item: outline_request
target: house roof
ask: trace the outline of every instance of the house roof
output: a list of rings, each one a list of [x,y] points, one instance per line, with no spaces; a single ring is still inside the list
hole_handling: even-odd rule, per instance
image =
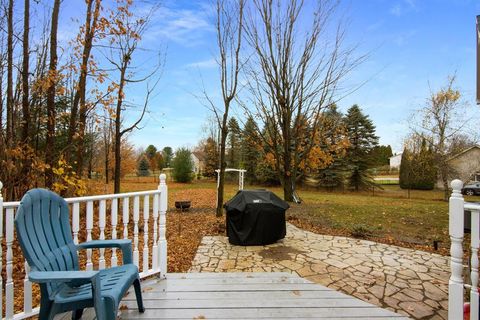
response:
[[[195,151],[191,153],[200,161],[204,161],[206,159],[206,155],[205,152],[201,151]]]
[[[464,154],[469,152],[474,149],[480,149],[480,146],[476,145],[473,146],[468,148],[454,155],[448,159],[448,161],[452,160]]]

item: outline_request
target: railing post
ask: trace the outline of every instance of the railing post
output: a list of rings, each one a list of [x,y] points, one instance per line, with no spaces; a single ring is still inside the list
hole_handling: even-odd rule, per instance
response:
[[[152,268],[156,273],[159,269],[158,246],[158,226],[159,204],[159,194],[154,194],[153,199],[152,207],[153,213],[153,236],[152,257]]]
[[[159,220],[159,227],[158,256],[159,260],[158,265],[160,269],[160,277],[166,278],[167,268],[167,251],[166,228],[166,213],[168,206],[168,188],[166,184],[166,175],[161,173],[160,178],[160,183],[158,188],[161,192],[160,196],[159,211],[160,215]]]
[[[0,182],[0,274],[3,270],[3,259],[2,244],[1,246],[3,239],[3,219],[4,215],[3,206],[3,200],[2,189],[3,185],[1,181]],[[0,277],[0,318],[2,317],[3,313],[3,281],[1,275]]]
[[[480,243],[479,239],[480,233],[480,212],[477,210],[471,210],[471,273],[470,277],[471,281],[470,298],[470,305],[471,319],[478,319],[479,313],[479,293],[478,288],[479,272],[479,261],[478,252]]]
[[[451,241],[451,246],[450,250],[451,258],[451,275],[449,281],[449,296],[448,319],[463,319],[464,288],[463,279],[463,250],[462,245],[464,234],[464,200],[461,191],[463,184],[461,180],[452,180],[451,185],[453,190],[449,202],[449,233]]]

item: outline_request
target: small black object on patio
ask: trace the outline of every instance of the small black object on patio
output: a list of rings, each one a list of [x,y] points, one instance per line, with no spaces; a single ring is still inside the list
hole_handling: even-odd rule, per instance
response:
[[[226,212],[226,223],[227,235],[231,244],[238,245],[264,245],[273,243],[285,237],[286,233],[285,211],[289,208],[288,204],[273,193],[267,190],[241,190],[231,199],[224,205]]]

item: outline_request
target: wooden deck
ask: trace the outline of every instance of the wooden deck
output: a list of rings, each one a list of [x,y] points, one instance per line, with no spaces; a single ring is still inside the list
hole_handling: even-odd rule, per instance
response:
[[[141,315],[136,308],[135,294],[131,290],[122,302],[121,319],[286,319],[290,318],[299,319],[356,319],[408,319],[402,316],[333,290],[288,273],[188,273],[186,274],[168,274],[167,280],[147,280],[142,283],[143,296],[146,312]],[[83,319],[94,319],[93,310],[87,310]],[[63,319],[68,319],[65,314]]]

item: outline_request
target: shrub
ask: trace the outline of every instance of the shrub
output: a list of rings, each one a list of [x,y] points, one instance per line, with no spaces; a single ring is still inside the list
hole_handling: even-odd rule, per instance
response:
[[[366,238],[373,235],[374,234],[374,230],[369,226],[364,224],[356,224],[358,225],[354,225],[350,230],[350,233],[353,237],[358,238]]]
[[[139,176],[148,176],[150,175],[149,168],[149,164],[148,160],[144,157],[143,157],[138,161],[137,174]]]
[[[192,160],[191,153],[187,148],[179,148],[175,153],[175,157],[173,158],[172,165],[173,170],[172,174],[175,181],[179,182],[183,182],[183,183],[192,181],[193,177],[193,172],[194,164]]]

